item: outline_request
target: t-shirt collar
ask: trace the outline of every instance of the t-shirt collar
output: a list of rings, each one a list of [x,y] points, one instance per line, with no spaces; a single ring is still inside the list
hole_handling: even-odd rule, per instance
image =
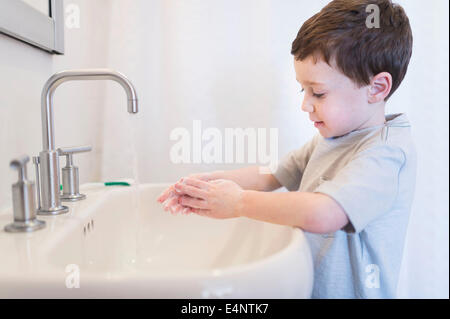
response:
[[[389,114],[385,115],[386,123],[379,125],[365,128],[358,130],[352,131],[344,135],[337,137],[323,138],[327,141],[340,141],[357,136],[361,134],[367,133],[377,129],[379,129],[385,126],[389,127],[402,126],[408,126],[410,125],[407,117],[405,113],[397,113],[395,114]]]

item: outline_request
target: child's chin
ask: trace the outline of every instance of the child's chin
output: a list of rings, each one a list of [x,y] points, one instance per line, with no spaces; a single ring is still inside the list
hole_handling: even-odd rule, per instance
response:
[[[319,129],[319,132],[322,137],[327,138],[334,137],[332,136],[334,135],[329,132],[325,130],[321,129]]]

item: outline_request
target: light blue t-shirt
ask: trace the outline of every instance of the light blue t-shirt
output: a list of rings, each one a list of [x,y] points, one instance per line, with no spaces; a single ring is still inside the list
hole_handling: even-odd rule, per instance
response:
[[[314,260],[314,277],[313,298],[395,298],[411,205],[414,197],[416,173],[416,151],[412,140],[409,122],[405,114],[386,114],[386,124],[354,131],[340,137],[324,138],[318,134],[301,148],[291,152],[283,158],[274,174],[278,181],[290,191],[316,192],[326,194],[338,202],[344,210],[350,222],[341,230],[327,234],[315,234],[306,232]]]

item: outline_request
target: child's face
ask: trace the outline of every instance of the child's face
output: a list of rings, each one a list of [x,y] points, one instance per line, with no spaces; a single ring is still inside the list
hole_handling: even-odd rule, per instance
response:
[[[322,123],[314,123],[322,136],[326,138],[340,136],[344,135],[352,131],[370,126],[370,119],[374,113],[373,108],[368,102],[368,86],[359,88],[352,80],[336,69],[320,59],[315,62],[312,56],[298,62],[294,57],[294,64],[297,80],[301,85],[304,90],[304,98],[301,109],[309,114],[310,121]]]

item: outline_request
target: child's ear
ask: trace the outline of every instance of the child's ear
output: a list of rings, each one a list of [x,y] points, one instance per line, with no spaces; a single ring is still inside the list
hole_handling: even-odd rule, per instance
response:
[[[390,73],[386,72],[382,72],[372,77],[369,85],[368,98],[369,103],[377,103],[385,100],[385,99],[389,94],[391,90],[392,86],[392,77]]]

